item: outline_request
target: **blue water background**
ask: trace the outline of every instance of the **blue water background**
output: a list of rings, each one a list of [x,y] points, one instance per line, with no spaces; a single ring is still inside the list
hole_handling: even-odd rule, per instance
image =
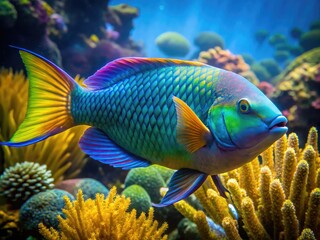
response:
[[[260,29],[264,29],[270,32],[270,34],[281,33],[287,36],[291,43],[297,42],[290,38],[289,31],[294,27],[299,27],[304,31],[308,30],[310,23],[315,20],[320,19],[320,0],[247,0],[179,0],[175,1],[165,0],[127,0],[123,1],[119,0],[111,0],[109,5],[115,5],[121,3],[126,3],[140,9],[140,16],[134,20],[135,28],[132,33],[133,40],[144,43],[147,57],[166,57],[157,48],[155,44],[156,37],[162,33],[168,31],[175,31],[184,35],[192,43],[196,35],[203,31],[214,31],[221,35],[224,39],[226,44],[226,48],[237,54],[250,53],[256,59],[272,57],[274,49],[268,45],[267,41],[259,47],[254,38],[254,33]],[[186,58],[190,58],[195,46]]]

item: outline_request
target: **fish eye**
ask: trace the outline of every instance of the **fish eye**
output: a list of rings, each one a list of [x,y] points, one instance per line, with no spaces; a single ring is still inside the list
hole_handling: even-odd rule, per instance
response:
[[[246,99],[240,99],[238,102],[238,107],[241,113],[246,113],[250,112],[250,104],[248,100]]]

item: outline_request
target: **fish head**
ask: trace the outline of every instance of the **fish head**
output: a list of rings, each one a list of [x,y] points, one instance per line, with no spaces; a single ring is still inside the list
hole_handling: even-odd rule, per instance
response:
[[[218,145],[222,149],[228,150],[237,149],[248,149],[257,155],[269,147],[274,142],[287,132],[287,126],[286,128],[287,119],[282,115],[280,111],[261,91],[252,84],[240,76],[233,80],[233,84],[238,83],[241,87],[237,87],[231,84],[225,86],[220,97],[219,96],[209,110],[208,115],[208,126]]]

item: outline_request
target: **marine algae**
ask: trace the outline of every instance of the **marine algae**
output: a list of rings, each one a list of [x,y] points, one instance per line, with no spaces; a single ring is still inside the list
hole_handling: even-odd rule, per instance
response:
[[[66,206],[63,211],[66,216],[65,219],[58,215],[59,226],[60,232],[52,227],[49,228],[40,222],[39,226],[40,232],[45,239],[53,240],[60,239],[92,239],[90,240],[99,239],[136,239],[134,240],[143,239],[147,240],[150,239],[159,239],[163,240],[167,239],[167,235],[163,235],[167,227],[166,222],[159,227],[157,221],[153,220],[153,215],[154,211],[151,207],[147,216],[143,212],[138,218],[135,209],[129,212],[130,199],[116,194],[116,189],[114,186],[110,191],[110,192],[106,199],[103,194],[97,194],[95,200],[91,199],[84,200],[83,195],[81,190],[78,191],[77,198],[74,202],[71,202],[69,198],[65,197]]]
[[[85,155],[80,149],[78,145],[79,140],[86,127],[80,126],[56,135],[41,142],[24,147],[18,148],[2,146],[4,162],[4,169],[14,165],[19,162],[29,161],[30,162],[36,162],[42,165],[47,165],[48,170],[51,170],[55,183],[64,179],[65,178],[71,178],[77,176],[86,163]],[[25,117],[28,97],[28,82],[22,71],[18,72],[1,68],[0,73],[0,141],[7,141],[11,137]]]
[[[210,226],[208,217],[212,218],[217,225],[222,226],[225,233],[224,239],[320,239],[320,160],[318,150],[318,133],[316,128],[312,127],[309,132],[308,139],[304,149],[299,148],[299,139],[295,132],[281,138],[255,160],[235,170],[220,175],[222,181],[229,192],[228,199],[222,198],[219,194],[210,177],[206,181],[201,188],[196,191],[195,195],[204,209],[203,211],[195,209],[185,201],[181,201],[174,204],[177,210],[186,217],[197,224],[200,235],[209,239],[221,239]],[[230,208],[231,203],[236,209],[237,215],[233,214]],[[214,199],[219,197],[219,203]]]

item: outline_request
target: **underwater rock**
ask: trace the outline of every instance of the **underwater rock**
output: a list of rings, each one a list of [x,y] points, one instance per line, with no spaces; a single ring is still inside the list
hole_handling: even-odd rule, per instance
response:
[[[258,31],[254,34],[255,40],[259,43],[257,44],[262,44],[266,39],[268,37],[269,33],[267,30],[262,30],[264,29]]]
[[[128,210],[131,211],[132,209],[136,209],[138,215],[139,215],[143,212],[148,213],[149,210],[151,206],[151,200],[149,195],[146,191],[145,189],[138,185],[131,185],[125,189],[122,193],[122,195],[127,196],[125,197],[130,198],[130,205]]]
[[[217,48],[210,49],[207,51],[202,51],[199,56],[197,60],[197,61],[216,67],[231,71],[241,75],[247,79],[251,82],[256,85],[259,83],[259,80],[255,75],[250,69],[250,67],[243,59],[241,55],[236,55],[232,54],[229,50],[224,50],[219,47],[215,47]]]
[[[263,66],[268,72],[270,76],[270,78],[272,78],[278,75],[279,73],[280,75],[281,70],[282,70],[277,62],[273,59],[264,59],[260,61],[261,66]]]
[[[165,187],[166,187],[166,184],[163,179],[159,173],[152,165],[148,167],[131,169],[128,174],[125,180],[125,188],[129,187],[129,186],[137,184],[144,188],[146,190],[150,197],[152,202],[156,203],[160,202],[162,198],[160,194],[160,188]]]
[[[47,170],[47,165],[41,165],[37,163],[29,162],[24,162],[22,163],[17,163],[13,166],[5,169],[4,173],[0,176],[0,196],[3,196],[7,199],[8,203],[12,204],[17,207],[18,207],[22,204],[28,199],[39,192],[43,192],[54,187],[52,175],[50,170]]]
[[[40,222],[49,227],[58,228],[58,222],[57,215],[61,215],[64,216],[62,210],[65,206],[65,202],[63,198],[65,196],[74,201],[74,197],[69,193],[65,191],[57,189],[53,189],[35,195],[22,205],[20,212],[19,221],[21,226],[21,230],[26,234],[29,234],[33,236],[39,236],[39,230],[38,226]]]
[[[159,35],[156,39],[156,44],[161,51],[169,57],[183,57],[187,55],[190,50],[190,45],[188,40],[182,35],[176,32],[166,32]]]
[[[75,179],[70,179],[62,181],[57,184],[56,184],[55,188],[64,190],[76,197],[79,189],[81,189],[85,200],[89,198],[95,199],[97,193],[100,193],[105,195],[106,197],[109,193],[109,190],[100,182],[94,179],[90,178],[79,178]]]
[[[308,51],[314,48],[320,47],[320,29],[316,29],[305,33],[302,35],[299,42],[301,46],[304,50],[304,51]]]
[[[198,34],[194,41],[194,43],[200,50],[201,51],[205,51],[211,48],[220,47],[222,50],[224,47],[224,41],[222,37],[218,34],[214,32],[200,32],[202,33]]]

